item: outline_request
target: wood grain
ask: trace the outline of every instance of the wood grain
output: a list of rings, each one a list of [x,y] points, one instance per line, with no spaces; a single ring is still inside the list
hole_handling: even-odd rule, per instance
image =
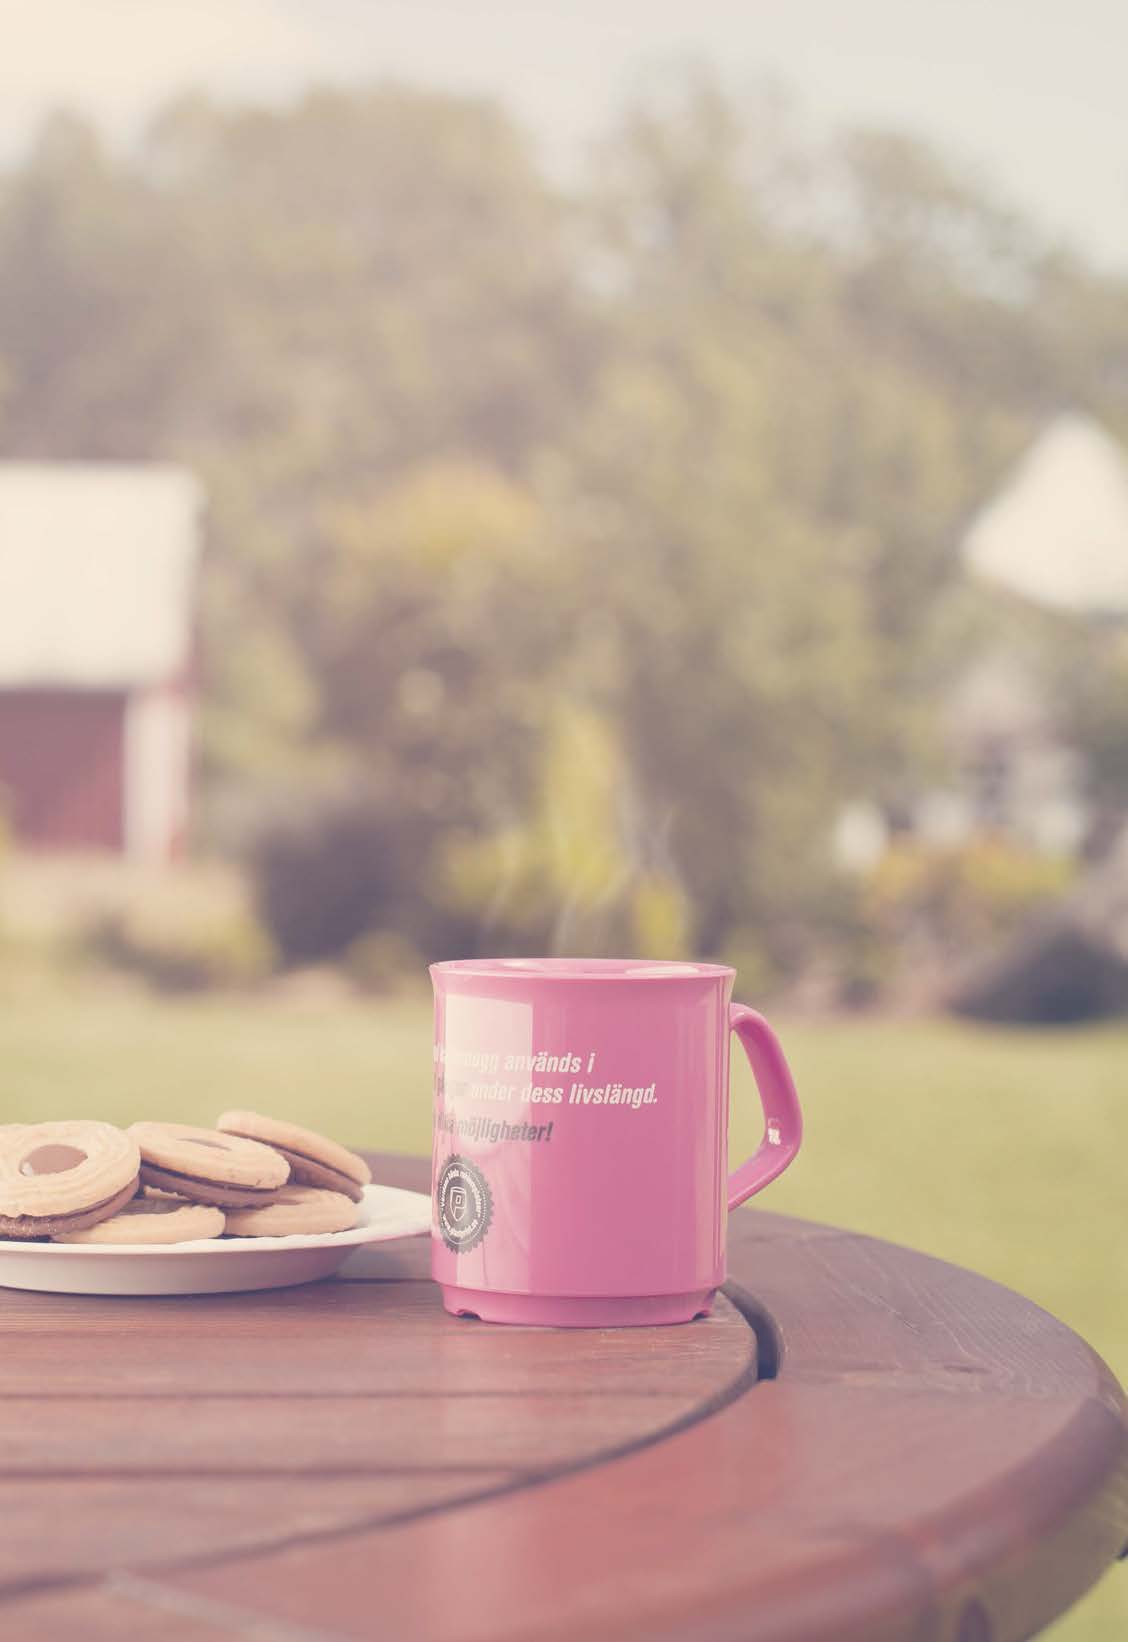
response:
[[[153,1397],[398,1395],[537,1395],[595,1385],[604,1396],[676,1396],[694,1403],[714,1394],[751,1365],[755,1338],[728,1303],[674,1339],[663,1329],[562,1333],[529,1328],[494,1329],[444,1315],[432,1284],[405,1280],[385,1286],[376,1282],[324,1284],[243,1296],[201,1296],[189,1302],[118,1299],[103,1307],[85,1297],[20,1294],[0,1297],[0,1315],[7,1340],[18,1343],[0,1361],[0,1386],[5,1396]]]
[[[22,1642],[146,1642],[325,1642],[325,1632],[296,1631],[272,1621],[258,1621],[244,1612],[232,1616],[216,1606],[166,1591],[143,1578],[110,1576],[101,1587],[13,1600],[2,1611],[8,1634]]]
[[[445,1315],[433,1285],[408,1278],[318,1285],[246,1295],[159,1300],[3,1293],[0,1302],[7,1349],[0,1359],[0,1589],[11,1595],[113,1569],[218,1557],[371,1528],[392,1519],[476,1498],[653,1438],[755,1372],[755,1335],[728,1301],[689,1331],[681,1349],[662,1328],[578,1336],[533,1329],[494,1330]]]
[[[883,1243],[751,1210],[733,1217],[731,1305],[710,1322],[679,1329],[580,1333],[496,1329],[444,1316],[422,1274],[423,1246],[373,1252],[346,1282],[268,1295],[151,1303],[15,1295],[0,1304],[8,1335],[0,1377],[0,1519],[13,1525],[0,1576],[10,1581],[4,1633],[44,1642],[144,1636],[157,1642],[303,1641],[369,1637],[444,1642],[635,1638],[685,1642],[1016,1642],[1035,1633],[1088,1586],[1128,1539],[1128,1439],[1122,1395],[1108,1371],[1077,1336],[1021,1298],[966,1272]],[[426,1165],[380,1158],[376,1178],[418,1188]],[[755,1324],[771,1380],[754,1385],[755,1337],[742,1312]],[[93,1589],[60,1588],[107,1569]]]
[[[632,1442],[647,1440],[695,1409],[683,1396],[605,1394],[595,1388],[573,1393],[479,1395],[309,1398],[267,1397],[150,1398],[135,1400],[5,1398],[0,1444],[0,1476],[139,1472],[162,1475],[249,1473],[278,1475],[518,1467],[528,1473],[557,1469]]]
[[[781,1358],[780,1371],[790,1381],[885,1385],[894,1380],[899,1390],[946,1389],[972,1398],[995,1392],[1049,1396],[1072,1392],[1080,1379],[1091,1379],[1099,1360],[1078,1337],[1023,1297],[966,1270],[868,1238],[846,1234],[779,1239],[762,1236],[759,1221],[749,1214],[750,1227],[737,1222],[729,1261],[734,1280],[752,1310],[760,1309],[773,1319]],[[1120,1406],[1111,1376],[1097,1374],[1095,1386]],[[793,1303],[797,1292],[812,1296],[807,1306]]]
[[[907,1410],[881,1390],[786,1385],[781,1379],[696,1426],[615,1465],[562,1480],[549,1489],[496,1498],[463,1517],[440,1516],[388,1530],[172,1578],[178,1588],[236,1605],[249,1590],[269,1590],[269,1613],[290,1624],[320,1624],[346,1637],[366,1634],[350,1593],[363,1575],[384,1592],[384,1617],[392,1635],[473,1642],[489,1638],[654,1636],[743,1637],[754,1610],[757,1642],[879,1637],[888,1617],[908,1636],[907,1611],[919,1630],[947,1587],[979,1589],[976,1579],[1019,1544],[1030,1548],[1023,1578],[1036,1576],[1041,1601],[1048,1585],[1035,1547],[1108,1481],[1114,1418],[1097,1402],[1079,1414],[1069,1404],[1036,1398],[978,1404],[961,1412],[948,1394],[920,1394]],[[448,1611],[443,1592],[472,1590],[474,1598]],[[437,1566],[445,1572],[441,1590],[426,1575]]]
[[[0,1479],[0,1594],[18,1593],[123,1567],[142,1569],[175,1556],[185,1560],[277,1546],[295,1538],[308,1541],[360,1525],[377,1525],[432,1506],[476,1498],[520,1481],[523,1473],[501,1469],[396,1473],[342,1477],[90,1475]]]

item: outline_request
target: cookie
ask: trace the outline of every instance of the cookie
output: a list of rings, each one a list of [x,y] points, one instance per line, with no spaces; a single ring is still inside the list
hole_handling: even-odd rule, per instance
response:
[[[167,1245],[193,1240],[218,1238],[224,1232],[224,1214],[220,1209],[168,1195],[154,1196],[137,1196],[112,1217],[85,1229],[56,1234],[54,1242],[75,1244],[126,1245]]]
[[[273,1204],[257,1208],[229,1211],[226,1217],[226,1231],[229,1236],[262,1236],[315,1235],[349,1230],[359,1222],[360,1214],[355,1203],[343,1194],[309,1186],[286,1186]]]
[[[103,1122],[75,1120],[0,1126],[0,1238],[33,1240],[80,1230],[110,1218],[135,1196],[139,1183],[140,1156],[136,1141],[125,1131]]]
[[[230,1208],[257,1206],[272,1201],[290,1176],[286,1159],[266,1145],[210,1129],[174,1123],[141,1122],[131,1125],[129,1132],[141,1150],[141,1182],[195,1202]]]
[[[361,1201],[365,1187],[371,1180],[370,1169],[363,1159],[332,1140],[294,1124],[245,1110],[232,1110],[221,1114],[216,1126],[222,1132],[265,1143],[281,1153],[289,1163],[291,1178],[294,1182],[326,1189],[343,1194],[355,1202]]]

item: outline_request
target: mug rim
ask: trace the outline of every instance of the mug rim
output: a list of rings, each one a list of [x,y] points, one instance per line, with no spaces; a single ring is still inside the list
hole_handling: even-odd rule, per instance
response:
[[[431,976],[449,975],[496,979],[576,982],[609,981],[657,981],[735,978],[735,968],[726,965],[688,960],[657,960],[622,958],[502,957],[445,960],[429,965]]]

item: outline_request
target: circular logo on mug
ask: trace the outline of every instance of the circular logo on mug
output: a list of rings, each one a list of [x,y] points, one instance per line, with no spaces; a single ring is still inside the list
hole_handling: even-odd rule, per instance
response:
[[[492,1195],[486,1177],[476,1165],[464,1157],[454,1154],[444,1164],[436,1185],[436,1203],[438,1224],[445,1245],[453,1251],[462,1252],[472,1249],[481,1242],[490,1226],[493,1210]]]

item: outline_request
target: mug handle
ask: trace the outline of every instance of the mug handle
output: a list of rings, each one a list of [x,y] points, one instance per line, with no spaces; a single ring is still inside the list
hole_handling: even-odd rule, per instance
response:
[[[731,1004],[728,1022],[744,1048],[752,1067],[765,1119],[764,1137],[757,1151],[728,1176],[728,1209],[733,1209],[782,1173],[796,1156],[802,1140],[802,1117],[796,1089],[780,1043],[765,1019],[753,1009],[741,1004]]]

